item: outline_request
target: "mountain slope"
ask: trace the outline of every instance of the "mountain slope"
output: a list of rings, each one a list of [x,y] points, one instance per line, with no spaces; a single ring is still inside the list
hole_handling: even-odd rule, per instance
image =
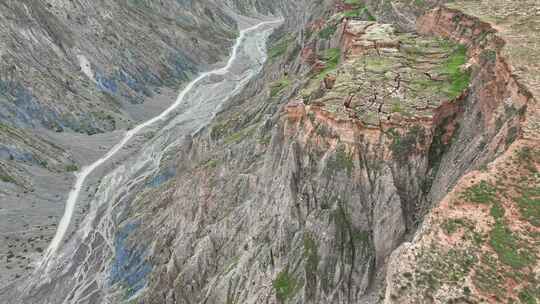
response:
[[[88,202],[95,208],[62,248],[58,262],[20,291],[21,301],[100,303],[491,303],[511,302],[536,303],[538,299],[538,131],[536,41],[534,16],[539,11],[533,0],[517,10],[510,1],[374,1],[232,2],[227,6],[247,16],[274,12],[284,15],[285,23],[271,35],[267,48],[268,58],[259,74],[223,104],[207,126],[195,132],[183,133],[183,125],[154,131],[160,136],[145,143],[167,143],[156,150],[141,141],[130,157],[120,159],[91,192]],[[514,46],[524,42],[526,52]],[[128,2],[142,5],[154,2]]]
[[[270,5],[259,1],[230,1],[217,4],[211,1],[103,1],[98,4],[81,1],[41,1],[8,1],[0,4],[0,176],[0,194],[2,233],[0,244],[1,263],[0,286],[29,273],[54,233],[75,173],[83,166],[99,158],[106,150],[117,142],[124,130],[156,115],[174,102],[177,90],[195,75],[224,60],[238,32],[238,27],[250,22],[249,17],[240,18],[240,14],[253,17],[274,14],[281,5],[279,1]],[[78,217],[82,217],[89,206],[84,206]],[[294,10],[285,10],[281,15],[286,15]],[[290,23],[296,22],[294,18],[288,18]]]

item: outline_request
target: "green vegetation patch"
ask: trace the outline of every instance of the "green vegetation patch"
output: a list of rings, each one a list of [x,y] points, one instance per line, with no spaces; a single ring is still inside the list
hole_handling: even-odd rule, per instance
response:
[[[391,110],[392,113],[402,113],[404,111],[403,107],[399,101],[395,101],[397,102],[392,103]]]
[[[75,172],[79,170],[79,167],[75,164],[68,164],[70,165],[66,165],[65,170],[68,172]]]
[[[306,234],[304,237],[304,258],[306,259],[305,264],[305,271],[309,274],[313,274],[317,272],[319,262],[318,247],[316,240],[310,235]]]
[[[539,171],[536,169],[535,162],[540,159],[540,151],[532,149],[528,147],[525,147],[515,152],[519,163],[522,165],[532,173],[536,173]]]
[[[475,226],[468,220],[463,218],[452,218],[450,219],[445,219],[441,226],[445,232],[445,233],[450,235],[454,233],[460,228],[470,228]]]
[[[456,119],[456,115],[450,116],[452,117],[447,117],[436,127],[429,150],[428,155],[429,166],[432,168],[429,174],[426,178],[423,184],[423,191],[427,193],[431,188],[435,177],[439,170],[441,162],[443,157],[447,152],[450,147],[452,142],[456,139],[460,127],[457,123],[454,125],[455,129],[449,142],[445,141],[444,138],[447,132],[448,128]]]
[[[399,134],[396,130],[389,130],[389,133],[392,137],[392,142],[390,148],[394,156],[398,160],[403,161],[405,160],[416,151],[418,141],[419,142],[423,142],[425,139],[425,133],[423,128],[418,125],[414,126],[404,135]]]
[[[227,120],[223,120],[213,125],[210,132],[210,135],[212,139],[217,140],[224,137],[237,129],[241,123],[241,117],[234,117]]]
[[[445,219],[441,226],[443,230],[447,235],[451,235],[455,233],[460,229],[464,229],[464,233],[463,238],[471,241],[474,246],[479,246],[485,242],[484,238],[480,233],[475,230],[475,223],[472,221],[465,218],[448,218],[450,219]]]
[[[318,79],[323,79],[327,75],[336,69],[339,63],[341,55],[341,50],[338,48],[331,48],[326,50],[324,54],[319,59],[325,62],[325,67],[317,76]]]
[[[481,262],[475,271],[473,278],[474,285],[482,291],[485,292],[497,295],[501,293],[503,284],[504,284],[505,280],[498,266],[497,260],[494,256],[490,255],[485,255],[481,257]]]
[[[480,55],[481,59],[484,61],[488,62],[495,63],[497,59],[497,52],[493,50],[484,50]]]
[[[496,197],[497,189],[487,182],[483,181],[469,188],[463,193],[463,197],[469,201],[482,204],[491,204],[490,215],[494,218],[496,223],[489,236],[490,237],[489,244],[497,254],[502,263],[515,269],[519,269],[527,266],[536,261],[534,253],[527,248],[525,243],[505,224],[505,210]]]
[[[530,188],[526,190],[522,193],[521,197],[517,199],[517,203],[521,214],[523,218],[524,218],[528,221],[533,225],[540,228],[540,187],[535,188]]]
[[[492,250],[486,250],[482,247],[475,246],[473,249],[478,252],[480,262],[475,267],[472,281],[476,287],[484,293],[503,303],[508,296],[505,288],[509,279],[522,287],[517,292],[520,303],[536,303],[539,292],[533,270],[537,262],[537,234],[518,228],[514,229],[509,223],[510,219],[507,215],[506,202],[499,199],[512,197],[516,204],[523,218],[536,226],[540,225],[540,189],[537,185],[538,175],[535,170],[531,170],[528,166],[535,167],[536,161],[530,148],[518,151],[513,163],[526,170],[526,174],[517,174],[512,177],[508,177],[510,184],[504,183],[503,179],[498,179],[496,186],[487,181],[482,181],[464,190],[461,194],[461,198],[472,203],[485,204],[489,209],[489,213],[495,222],[488,234],[484,236],[474,231],[474,225],[470,226],[466,219],[447,219],[441,224],[441,228],[448,234],[455,232],[461,227],[465,227],[464,239],[472,236],[473,244],[479,245],[485,242]],[[517,190],[518,194],[514,195],[512,189]],[[471,230],[472,234],[467,233]]]
[[[227,144],[231,144],[240,142],[241,140],[254,134],[256,130],[256,129],[255,125],[251,127],[245,128],[228,136],[224,139],[224,143]]]
[[[357,0],[352,0],[348,1],[345,1],[345,4],[352,6],[353,8],[349,10],[347,10],[342,13],[344,17],[355,18],[363,18],[369,21],[376,21],[376,18],[372,15],[367,7],[361,1]]]
[[[286,54],[288,48],[291,44],[293,42],[294,38],[288,35],[285,35],[273,44],[268,50],[268,57],[271,59],[275,59],[282,56]]]
[[[522,290],[521,290],[518,296],[521,302],[525,304],[536,304],[538,303],[537,299],[540,298],[540,290],[535,291],[530,288],[526,288]]]
[[[440,72],[443,74],[448,75],[450,84],[448,87],[444,88],[445,91],[450,98],[454,99],[458,97],[469,87],[470,81],[471,76],[469,71],[465,71],[461,68],[466,64],[468,60],[467,53],[467,48],[462,45],[458,45],[451,53],[448,59],[444,62]]]
[[[481,182],[465,190],[463,194],[463,198],[470,202],[483,204],[487,204],[495,202],[496,196],[496,188],[492,186],[492,185],[485,181],[481,181]]]
[[[328,161],[328,168],[333,172],[346,171],[350,177],[354,168],[354,163],[352,154],[346,151],[345,147],[341,144],[336,150],[335,156]]]
[[[368,71],[380,74],[384,74],[393,69],[397,68],[399,65],[398,59],[390,57],[368,55],[364,57],[362,62],[363,68],[367,69]]]
[[[438,54],[445,55],[445,59],[443,58],[434,63],[433,70],[429,71],[427,79],[424,75],[418,75],[418,77],[411,79],[411,89],[420,92],[437,95],[441,94],[448,99],[452,100],[458,97],[469,87],[471,79],[471,73],[469,69],[464,69],[464,65],[468,62],[467,50],[466,46],[455,43],[447,39],[443,39],[421,40],[416,37],[412,36],[410,37],[404,37],[405,44],[403,48],[408,60],[409,64],[415,65],[421,60],[432,57],[434,53]],[[436,77],[431,76],[436,75]]]
[[[323,39],[330,39],[334,34],[337,30],[337,25],[335,24],[329,24],[318,33],[318,36]]]
[[[211,128],[210,135],[213,139],[217,139],[221,138],[226,134],[228,133],[231,128],[232,130],[232,121],[224,121],[226,122],[221,122],[216,124]]]
[[[490,214],[494,219],[499,220],[503,219],[505,214],[505,210],[502,205],[498,202],[494,202],[490,210]]]
[[[287,269],[285,269],[277,275],[276,279],[273,282],[273,286],[276,292],[277,297],[280,302],[284,302],[295,294],[298,289],[299,285],[295,278],[289,273]]]
[[[280,80],[271,84],[270,89],[270,93],[271,97],[274,97],[281,93],[285,89],[290,85],[290,82],[288,78],[286,77],[285,77]]]
[[[536,259],[534,255],[513,232],[500,221],[498,221],[490,234],[490,244],[497,254],[501,262],[516,269],[520,269],[533,263]]]
[[[270,144],[272,138],[271,134],[267,134],[258,138],[258,143],[262,145],[267,146]]]
[[[438,290],[441,286],[443,282],[450,282],[455,283],[462,282],[464,279],[470,272],[472,268],[477,262],[477,257],[469,250],[455,249],[451,249],[447,252],[442,252],[434,248],[426,249],[419,254],[419,266],[422,268],[418,270],[415,277],[417,286],[423,287],[432,292]]]
[[[6,174],[2,173],[0,173],[0,181],[7,183],[14,183],[16,182],[14,178]]]

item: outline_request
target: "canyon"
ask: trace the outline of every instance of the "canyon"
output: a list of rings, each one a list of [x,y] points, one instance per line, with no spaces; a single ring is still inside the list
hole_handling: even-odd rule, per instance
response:
[[[538,106],[540,63],[538,44],[540,6],[535,0],[526,0],[518,7],[511,1],[366,0],[280,1],[239,0],[221,1],[105,1],[93,4],[82,1],[24,1],[0,3],[0,68],[0,257],[0,299],[6,303],[471,303],[536,303],[540,299],[539,226],[540,113]]]

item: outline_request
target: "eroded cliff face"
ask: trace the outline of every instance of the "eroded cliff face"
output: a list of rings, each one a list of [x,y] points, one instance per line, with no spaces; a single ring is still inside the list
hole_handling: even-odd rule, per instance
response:
[[[478,106],[471,91],[482,76],[473,60],[466,66],[475,51],[451,40],[395,31],[394,25],[374,22],[373,17],[361,4],[339,4],[309,23],[296,35],[285,30],[277,33],[269,49],[270,60],[260,78],[253,82],[246,91],[229,103],[209,127],[193,138],[188,138],[174,160],[176,176],[158,187],[146,191],[126,207],[123,214],[138,214],[136,228],[130,228],[126,247],[137,252],[148,247],[147,261],[152,267],[147,287],[139,298],[144,303],[188,303],[193,302],[268,303],[375,303],[380,299],[387,259],[394,249],[414,233],[423,216],[429,209],[444,174],[439,173],[465,128],[461,126],[469,116],[468,108]],[[122,216],[118,226],[123,231],[133,224],[133,216]],[[455,168],[456,179],[470,168]],[[149,245],[141,245],[140,239],[151,240]]]
[[[179,153],[178,177],[166,186],[166,203],[152,205],[173,212],[158,219],[146,219],[155,229],[163,224],[175,230],[163,229],[156,248],[161,263],[144,299],[158,303],[164,299],[174,302],[227,301],[233,303],[366,303],[499,302],[505,299],[517,299],[526,303],[537,297],[537,251],[535,179],[528,172],[535,172],[535,135],[526,129],[528,117],[536,117],[533,96],[513,75],[511,65],[502,54],[505,43],[488,23],[446,8],[417,12],[416,35],[396,32],[393,25],[373,22],[370,13],[353,4],[340,3],[326,17],[310,22],[298,39],[282,33],[270,49],[272,61],[267,67],[266,76],[216,118],[216,123],[190,142],[190,148]],[[478,190],[467,176],[479,170],[490,170],[489,186],[481,183]],[[253,95],[263,82],[273,80],[266,95]],[[493,205],[494,220],[488,219],[489,206],[470,205],[474,200]],[[446,197],[450,190],[468,189],[465,194]],[[513,173],[523,177],[518,187],[511,182]],[[470,203],[451,203],[453,196]],[[414,242],[397,247],[415,234]],[[170,289],[155,294],[164,284]],[[497,213],[502,208],[508,216]]]
[[[538,110],[536,88],[525,86],[538,77],[538,69],[534,63],[527,74],[523,74],[524,60],[517,52],[515,45],[507,45],[505,38],[518,28],[505,28],[506,24],[515,22],[514,16],[508,13],[512,6],[509,1],[483,2],[471,4],[462,2],[451,5],[456,9],[441,8],[431,11],[418,20],[418,31],[449,37],[468,45],[472,60],[479,65],[469,93],[471,104],[465,109],[462,127],[473,129],[461,131],[454,145],[448,152],[441,164],[446,177],[437,178],[431,193],[435,203],[442,199],[426,219],[413,241],[403,245],[394,253],[389,265],[385,303],[513,303],[536,303],[540,297],[538,281],[538,173]],[[538,5],[527,2],[515,18],[526,20],[538,13]],[[521,36],[524,48],[535,48],[536,35]],[[499,22],[486,18],[494,13],[508,16]],[[533,22],[528,25],[532,31],[537,25]],[[530,58],[535,58],[536,53],[531,51]],[[482,18],[464,14],[461,10]],[[458,171],[468,173],[463,177],[455,179],[463,174]],[[448,194],[441,189],[452,189]]]
[[[454,9],[436,7],[444,2],[438,1],[365,1],[330,1],[283,5],[291,18],[274,34],[268,46],[269,58],[262,72],[239,95],[227,102],[209,126],[185,138],[160,161],[160,169],[106,211],[111,215],[112,254],[103,264],[116,266],[95,270],[110,284],[100,291],[108,301],[139,303],[437,303],[501,302],[511,298],[526,303],[538,298],[537,147],[535,96],[515,77],[503,40],[490,24]],[[69,280],[69,273],[62,273],[31,292],[27,302],[47,296],[49,289],[62,294],[62,280]],[[262,6],[247,4],[237,6],[241,12]],[[85,286],[76,292],[88,293],[96,286]],[[76,257],[87,255],[82,245]],[[98,256],[99,243],[90,246]]]

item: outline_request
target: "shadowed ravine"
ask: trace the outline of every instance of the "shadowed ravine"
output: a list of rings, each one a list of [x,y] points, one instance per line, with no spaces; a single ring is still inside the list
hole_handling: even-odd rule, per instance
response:
[[[159,170],[162,158],[166,157],[169,150],[182,144],[182,138],[197,132],[211,120],[223,102],[238,93],[251,78],[259,73],[266,58],[265,47],[267,38],[273,27],[281,22],[280,20],[262,22],[241,31],[234,46],[229,60],[224,67],[201,74],[186,86],[179,95],[176,102],[158,116],[135,127],[127,132],[119,143],[98,160],[80,171],[67,201],[64,215],[60,222],[57,232],[35,274],[33,281],[23,289],[31,295],[19,301],[34,303],[36,299],[45,293],[50,300],[46,303],[107,303],[114,302],[115,295],[107,290],[113,290],[114,274],[109,262],[115,254],[114,236],[119,214],[117,206],[125,200],[130,198],[130,193],[142,186],[147,178],[153,176]],[[141,135],[151,138],[139,150],[102,179],[97,191],[91,200],[89,213],[73,236],[64,242],[73,215],[84,188],[87,177],[117,154],[136,136]],[[144,277],[135,284],[141,291],[144,286]],[[132,297],[136,297],[138,290],[134,290]]]

